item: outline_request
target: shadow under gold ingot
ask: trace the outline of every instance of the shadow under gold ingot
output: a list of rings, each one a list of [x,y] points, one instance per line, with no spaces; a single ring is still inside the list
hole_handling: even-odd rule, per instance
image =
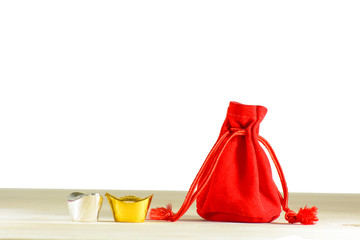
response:
[[[134,196],[126,196],[118,198],[108,193],[105,193],[111,207],[113,214],[115,222],[144,222],[149,208],[150,206],[153,195],[145,198],[141,198]]]

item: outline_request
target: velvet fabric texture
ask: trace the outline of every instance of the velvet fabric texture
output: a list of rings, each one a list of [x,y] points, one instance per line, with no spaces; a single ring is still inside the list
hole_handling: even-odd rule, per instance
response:
[[[268,157],[259,143],[259,127],[261,122],[267,113],[267,109],[262,106],[246,105],[235,102],[230,102],[225,120],[221,129],[219,139],[225,134],[231,132],[222,141],[218,149],[213,152],[212,156],[208,156],[210,161],[214,158],[218,157],[216,166],[210,176],[206,174],[200,177],[199,185],[204,185],[203,189],[198,195],[196,200],[197,210],[198,214],[206,220],[219,221],[242,222],[270,222],[279,217],[281,210],[281,204],[277,188],[272,178],[272,173]],[[232,135],[239,130],[243,130],[245,134],[233,136]],[[206,168],[205,172],[211,168],[211,163]]]
[[[198,214],[206,220],[217,221],[261,223],[270,222],[279,217],[282,208],[285,212],[285,218],[290,224],[298,223],[311,225],[318,221],[317,214],[317,207],[303,207],[297,213],[288,208],[289,193],[283,171],[273,149],[267,141],[259,135],[259,126],[268,111],[264,106],[246,105],[235,102],[230,102],[226,117],[221,129],[219,137],[204,162],[190,187],[183,204],[175,214],[170,203],[165,207],[151,209],[149,213],[150,219],[156,220],[177,221],[183,216],[196,199]],[[282,186],[283,194],[280,193],[273,180],[270,162],[259,142],[263,144],[270,156],[276,168]]]

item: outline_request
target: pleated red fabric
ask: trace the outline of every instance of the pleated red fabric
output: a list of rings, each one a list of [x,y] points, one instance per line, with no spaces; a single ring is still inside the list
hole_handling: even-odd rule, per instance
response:
[[[317,207],[303,208],[297,213],[289,209],[287,200],[289,196],[284,174],[274,151],[270,145],[263,137],[259,136],[259,127],[267,112],[265,107],[257,105],[247,105],[236,102],[230,102],[224,123],[221,128],[219,137],[202,165],[191,186],[182,205],[177,213],[173,213],[171,206],[153,209],[149,213],[150,219],[159,220],[177,221],[188,209],[196,199],[197,214],[207,220],[216,221],[262,223],[270,222],[278,218],[282,209],[286,212],[285,217],[289,223],[314,224],[317,220]],[[264,145],[274,163],[282,185],[283,193],[282,195],[273,180],[270,162],[260,143]]]
[[[219,159],[210,180],[203,189],[197,198],[197,211],[200,216],[207,220],[220,221],[245,222],[270,222],[279,217],[281,210],[281,204],[277,189],[272,177],[271,167],[268,159],[258,140],[260,124],[267,112],[266,108],[262,106],[247,105],[231,102],[228,109],[227,115],[220,132],[220,137],[229,132],[231,133],[223,140],[224,144],[231,138]],[[239,135],[235,136],[232,134],[240,130],[244,131],[244,135]],[[199,182],[200,186],[205,180],[206,176],[202,176]],[[219,152],[213,155],[218,156]]]

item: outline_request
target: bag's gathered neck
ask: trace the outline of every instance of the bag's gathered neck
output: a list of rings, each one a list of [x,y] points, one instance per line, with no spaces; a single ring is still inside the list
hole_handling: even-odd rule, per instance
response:
[[[184,215],[194,201],[209,182],[224,151],[229,142],[236,136],[246,135],[245,129],[239,128],[231,128],[220,136],[208,155],[195,178],[188,192],[182,205],[177,213],[173,213],[171,204],[168,204],[166,208],[162,207],[150,210],[149,215],[150,219],[157,220],[177,221],[180,217]],[[258,141],[262,143],[268,151],[280,178],[283,191],[283,196],[277,188],[278,196],[279,196],[283,211],[285,211],[285,218],[290,224],[299,223],[307,225],[313,224],[318,221],[317,214],[317,210],[316,206],[308,208],[309,207],[300,208],[299,212],[297,213],[289,209],[288,204],[289,195],[287,185],[283,171],[272,147],[262,136],[258,136]]]

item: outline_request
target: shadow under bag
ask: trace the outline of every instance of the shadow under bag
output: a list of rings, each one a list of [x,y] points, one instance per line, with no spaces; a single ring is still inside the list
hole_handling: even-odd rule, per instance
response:
[[[288,190],[282,169],[272,148],[266,140],[259,135],[259,126],[267,111],[266,107],[254,105],[246,105],[235,102],[230,102],[225,120],[222,126],[219,137],[202,165],[191,186],[182,205],[177,213],[173,213],[170,206],[153,209],[149,212],[150,219],[159,220],[177,221],[188,209],[196,199],[197,212],[203,219],[214,221],[239,222],[262,223],[271,222],[280,216],[281,208],[285,211],[285,219],[290,223],[313,224],[317,221],[317,207],[301,208],[297,214],[288,208]],[[264,145],[271,157],[279,175],[283,190],[283,196],[273,181],[269,160],[260,143]]]

